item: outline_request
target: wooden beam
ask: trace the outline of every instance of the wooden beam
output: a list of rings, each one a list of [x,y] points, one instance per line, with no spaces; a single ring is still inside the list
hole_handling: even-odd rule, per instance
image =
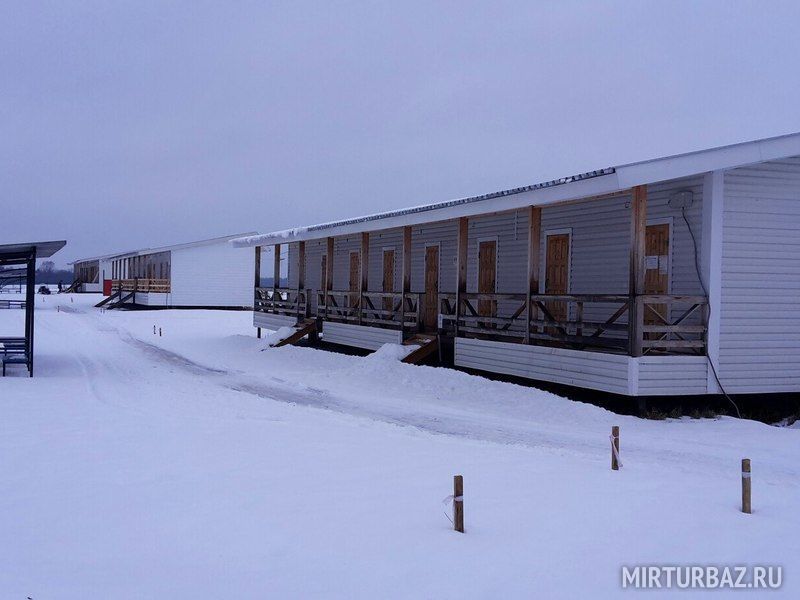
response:
[[[404,226],[403,230],[401,274],[401,298],[400,302],[401,324],[401,335],[405,340],[406,332],[405,319],[404,315],[406,310],[406,300],[411,288],[410,284],[411,280],[412,227],[410,226]]]
[[[273,288],[276,289],[280,286],[280,262],[281,244],[274,244],[273,279]]]
[[[645,292],[646,254],[647,193],[647,186],[641,185],[633,188],[631,207],[629,287],[630,306],[629,315],[629,346],[631,356],[641,356],[643,352],[643,333],[642,329],[644,320],[643,309],[640,297]]]
[[[300,309],[299,305],[301,300],[301,294],[305,294],[304,287],[305,289],[306,262],[305,241],[298,241],[298,274],[297,291],[298,315],[300,315]],[[304,309],[302,312],[302,318],[308,316],[309,302],[308,302],[307,294],[304,299]]]
[[[358,312],[358,321],[361,325],[363,314],[364,294],[368,292],[369,253],[369,232],[362,232],[361,236],[360,259],[359,263],[360,275],[359,289]]]
[[[461,312],[461,298],[462,294],[466,293],[466,285],[468,238],[468,217],[460,217],[458,221],[457,248],[457,284],[456,295],[455,318],[455,337],[458,337],[458,324]]]
[[[528,233],[528,285],[526,303],[527,307],[526,314],[525,343],[530,344],[530,321],[537,316],[537,308],[532,304],[531,296],[539,293],[541,254],[541,215],[542,211],[541,207],[531,206],[528,211],[528,218],[529,222]]]
[[[256,246],[254,250],[255,250],[255,254],[254,285],[255,288],[261,287],[260,275],[261,267],[261,253],[262,249],[260,246]]]
[[[328,314],[328,293],[333,289],[334,245],[334,237],[327,237],[326,269],[324,296],[323,300],[324,300],[325,317],[327,318]]]

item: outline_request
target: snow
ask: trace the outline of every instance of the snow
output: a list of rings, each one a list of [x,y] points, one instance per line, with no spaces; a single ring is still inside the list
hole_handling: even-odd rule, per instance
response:
[[[797,597],[800,550],[799,429],[731,419],[644,421],[526,387],[493,381],[447,369],[415,366],[374,357],[360,358],[300,347],[269,348],[267,339],[256,340],[250,313],[215,311],[102,311],[92,308],[96,295],[37,297],[36,378],[28,379],[20,368],[0,384],[0,591],[8,598],[141,598],[388,597],[485,598],[489,597],[612,598],[621,595],[620,566],[643,564],[783,564],[785,586],[775,597]],[[466,534],[453,533],[441,500],[452,491],[452,475],[464,474]],[[742,457],[753,459],[753,515],[739,512],[739,465]],[[609,470],[609,426],[620,425],[623,470]],[[0,310],[0,332],[8,333],[15,311]]]
[[[285,326],[263,336],[264,342],[269,346],[276,344],[294,334],[296,330],[292,327]]]
[[[366,357],[371,361],[400,361],[417,349],[418,346],[387,343],[383,345],[376,351]]]

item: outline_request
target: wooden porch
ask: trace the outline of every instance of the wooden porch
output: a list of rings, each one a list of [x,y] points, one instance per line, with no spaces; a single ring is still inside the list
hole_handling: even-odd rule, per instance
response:
[[[626,191],[629,195],[630,240],[627,293],[568,294],[570,249],[567,236],[547,233],[542,225],[542,206],[527,207],[527,265],[518,265],[518,275],[527,267],[527,288],[515,293],[497,293],[498,241],[470,234],[470,216],[449,221],[457,228],[456,250],[454,258],[455,291],[439,291],[440,247],[422,242],[412,247],[412,227],[404,226],[396,244],[400,260],[400,286],[393,279],[395,251],[383,256],[383,292],[369,290],[370,232],[362,233],[337,255],[333,237],[324,238],[320,287],[306,287],[306,241],[298,241],[295,255],[289,267],[296,270],[296,287],[260,288],[261,247],[256,247],[255,312],[290,317],[296,322],[316,316],[324,327],[325,323],[398,331],[403,341],[421,332],[459,339],[472,339],[642,357],[672,355],[705,356],[709,302],[704,295],[666,294],[668,277],[662,258],[669,253],[669,227],[647,224],[647,186],[638,186]],[[424,291],[411,292],[411,252],[423,253]],[[275,244],[273,280],[280,282],[280,244]],[[475,277],[477,292],[468,291],[467,270]],[[333,287],[334,262],[339,265],[339,290]],[[341,290],[342,285],[349,265],[349,287]],[[426,268],[433,259],[436,269]],[[551,261],[551,244],[555,250]]]
[[[112,280],[112,291],[151,293],[171,293],[171,283],[169,279],[157,279],[137,278],[135,279],[116,279]]]

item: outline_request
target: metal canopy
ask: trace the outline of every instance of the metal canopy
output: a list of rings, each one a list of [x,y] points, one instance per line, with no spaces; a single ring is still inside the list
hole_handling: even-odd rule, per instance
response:
[[[33,376],[34,336],[35,282],[36,258],[48,258],[64,247],[67,241],[48,241],[46,242],[32,242],[0,245],[0,266],[19,265],[24,265],[24,268],[4,269],[5,274],[11,274],[25,280],[26,290],[26,299],[24,304],[25,314],[25,324],[24,337],[0,335],[0,357],[4,375],[8,365],[21,364],[26,366],[31,377]]]
[[[37,258],[46,258],[50,257],[66,245],[66,240],[54,241],[31,242],[8,244],[0,244],[0,259],[7,256],[18,255],[27,255],[33,250]]]

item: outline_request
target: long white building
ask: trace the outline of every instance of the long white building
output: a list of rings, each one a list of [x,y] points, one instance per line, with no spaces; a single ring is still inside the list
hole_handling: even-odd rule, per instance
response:
[[[730,393],[800,392],[800,137],[799,133],[607,168],[501,192],[239,239],[233,244],[244,247],[288,248],[288,284],[256,289],[254,326],[273,328],[316,320],[315,332],[329,342],[373,350],[387,342],[403,343],[424,332],[452,348],[456,366],[632,396],[718,394],[721,385]]]
[[[76,272],[79,266],[85,269],[95,260],[94,271],[101,274],[95,282],[82,285],[84,291],[102,291],[109,295],[106,306],[190,308],[249,308],[253,306],[252,294],[254,259],[245,257],[229,244],[230,240],[247,233],[155,248],[149,248],[75,262]]]

